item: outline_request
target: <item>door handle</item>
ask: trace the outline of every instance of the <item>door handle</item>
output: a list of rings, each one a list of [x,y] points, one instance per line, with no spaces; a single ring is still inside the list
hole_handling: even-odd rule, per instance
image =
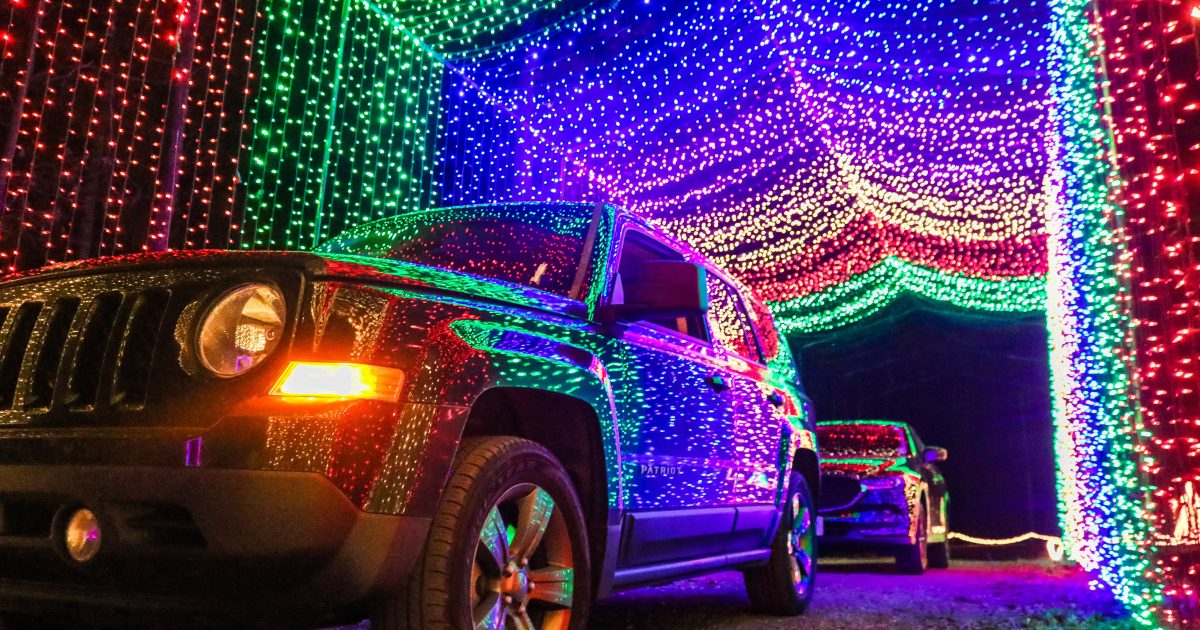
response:
[[[767,401],[773,405],[777,407],[783,406],[785,401],[782,395],[777,392],[773,392],[767,396]]]
[[[718,374],[714,374],[705,378],[705,382],[716,392],[722,392],[730,389],[730,386],[727,380],[722,376]]]

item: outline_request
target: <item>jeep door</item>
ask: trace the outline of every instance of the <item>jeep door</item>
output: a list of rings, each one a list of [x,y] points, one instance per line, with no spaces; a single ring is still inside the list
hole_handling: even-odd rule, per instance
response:
[[[782,439],[784,397],[771,385],[747,307],[737,288],[717,271],[711,270],[708,281],[709,299],[708,319],[714,348],[723,366],[723,376],[727,383],[733,457],[730,464],[727,504],[739,506],[736,530],[726,551],[741,551],[761,548],[768,543],[778,511],[776,502],[779,488]]]
[[[628,321],[612,327],[611,355],[607,357],[619,424],[626,512],[620,565],[625,566],[652,564],[722,553],[735,519],[734,509],[726,508],[734,446],[724,365],[711,344],[703,316],[681,318]],[[610,303],[623,304],[624,284],[636,281],[639,264],[656,260],[684,260],[684,256],[660,243],[638,227],[629,227],[620,241],[617,268],[610,291]]]

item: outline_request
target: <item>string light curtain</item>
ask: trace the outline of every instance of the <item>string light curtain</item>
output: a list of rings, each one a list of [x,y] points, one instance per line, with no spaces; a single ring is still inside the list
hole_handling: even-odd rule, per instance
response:
[[[0,267],[9,272],[76,258],[172,248],[238,247],[272,249],[312,247],[322,236],[362,220],[438,204],[431,182],[443,53],[486,46],[570,15],[584,5],[554,0],[491,0],[473,3],[336,0],[23,0],[3,3],[0,14]]]
[[[0,12],[0,177],[4,216],[0,217],[0,264],[10,271],[67,259],[132,251],[167,242],[166,230],[175,201],[167,182],[175,180],[174,162],[180,154],[179,118],[193,78],[218,71],[214,63],[190,65],[197,46],[197,25],[203,20],[206,32],[217,33],[237,12],[236,2],[223,11],[207,11],[201,20],[199,3],[192,0],[85,2],[42,2],[29,0],[5,3]],[[219,78],[213,90],[229,88]]]
[[[1060,0],[1055,3],[1056,122],[1061,134],[1063,194],[1051,212],[1050,306],[1062,514],[1072,556],[1101,579],[1145,624],[1187,628],[1200,621],[1200,398],[1196,361],[1200,359],[1200,126],[1200,49],[1196,40],[1200,8],[1183,0]]]
[[[1090,0],[1055,0],[1052,65],[1055,75],[1053,116],[1060,140],[1051,147],[1058,166],[1061,195],[1047,213],[1051,235],[1047,315],[1050,334],[1052,385],[1059,481],[1060,519],[1069,556],[1100,579],[1143,624],[1153,623],[1151,608],[1160,600],[1149,576],[1151,534],[1145,498],[1140,491],[1137,446],[1143,436],[1136,394],[1128,257],[1123,255],[1127,243],[1122,228],[1127,218],[1115,194],[1120,185],[1103,90],[1103,43],[1095,31],[1094,6]]]
[[[1049,88],[1045,62],[1050,18],[1045,2],[911,2],[757,0],[750,2],[622,2],[506,46],[477,50],[450,59],[439,187],[445,203],[603,197],[642,214],[710,253],[773,304],[787,332],[809,332],[843,326],[877,311],[904,291],[978,311],[1035,311],[1043,308],[1046,260],[1043,212],[1050,196],[1046,151]]]
[[[262,87],[247,118],[251,135],[242,159],[246,178],[245,223],[226,245],[252,249],[306,249],[352,225],[440,205],[440,190],[432,184],[443,123],[440,113],[446,55],[486,47],[568,17],[589,3],[552,0],[490,0],[486,2],[416,2],[400,0],[344,0],[332,3],[313,0],[269,0],[260,7],[266,20],[256,40],[255,58],[262,69]]]
[[[1132,311],[1136,319],[1137,383],[1140,395],[1142,439],[1136,441],[1140,464],[1140,483],[1122,489],[1143,499],[1149,513],[1152,607],[1169,626],[1190,626],[1200,622],[1200,460],[1200,379],[1197,375],[1200,358],[1200,49],[1197,40],[1200,5],[1179,0],[1103,1],[1096,2],[1095,23],[1100,27],[1110,95],[1111,123],[1123,186],[1117,193],[1125,214],[1128,264],[1123,281],[1131,287]]]
[[[8,272],[73,258],[167,248],[299,249],[362,221],[440,205],[512,200],[607,200],[628,206],[705,249],[773,302],[787,331],[807,332],[845,325],[878,310],[904,291],[970,309],[1032,312],[1044,303],[1045,233],[1040,210],[1047,201],[1045,36],[1049,12],[1035,0],[917,2],[901,7],[869,0],[712,2],[497,0],[479,3],[348,0],[87,0],[31,0],[6,6],[0,124],[7,124],[0,166],[5,184],[0,260]]]

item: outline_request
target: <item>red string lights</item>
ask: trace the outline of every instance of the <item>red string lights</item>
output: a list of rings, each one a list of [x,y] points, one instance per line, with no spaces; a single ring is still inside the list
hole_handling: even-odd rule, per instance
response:
[[[3,197],[1,271],[13,271],[63,260],[167,248],[169,244],[189,247],[228,246],[234,224],[237,170],[246,103],[254,88],[251,56],[258,1],[142,0],[28,0],[8,3],[0,12],[0,117],[17,121],[0,140],[0,193]]]
[[[1200,622],[1200,527],[1193,522],[1197,506],[1187,488],[1200,485],[1200,217],[1200,44],[1196,41],[1200,6],[1178,0],[1104,1],[1098,2],[1105,45],[1114,132],[1123,182],[1121,202],[1126,209],[1133,308],[1137,324],[1138,378],[1146,439],[1141,446],[1142,471],[1152,491],[1150,499],[1158,548],[1155,579],[1163,583],[1163,622],[1189,626]]]

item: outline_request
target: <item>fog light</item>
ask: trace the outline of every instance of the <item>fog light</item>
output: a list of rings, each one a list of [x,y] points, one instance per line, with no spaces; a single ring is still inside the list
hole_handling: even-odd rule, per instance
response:
[[[73,513],[67,524],[65,532],[65,543],[66,549],[71,558],[80,563],[88,562],[94,558],[99,551],[101,543],[101,530],[99,522],[95,514],[87,509],[80,509]]]

